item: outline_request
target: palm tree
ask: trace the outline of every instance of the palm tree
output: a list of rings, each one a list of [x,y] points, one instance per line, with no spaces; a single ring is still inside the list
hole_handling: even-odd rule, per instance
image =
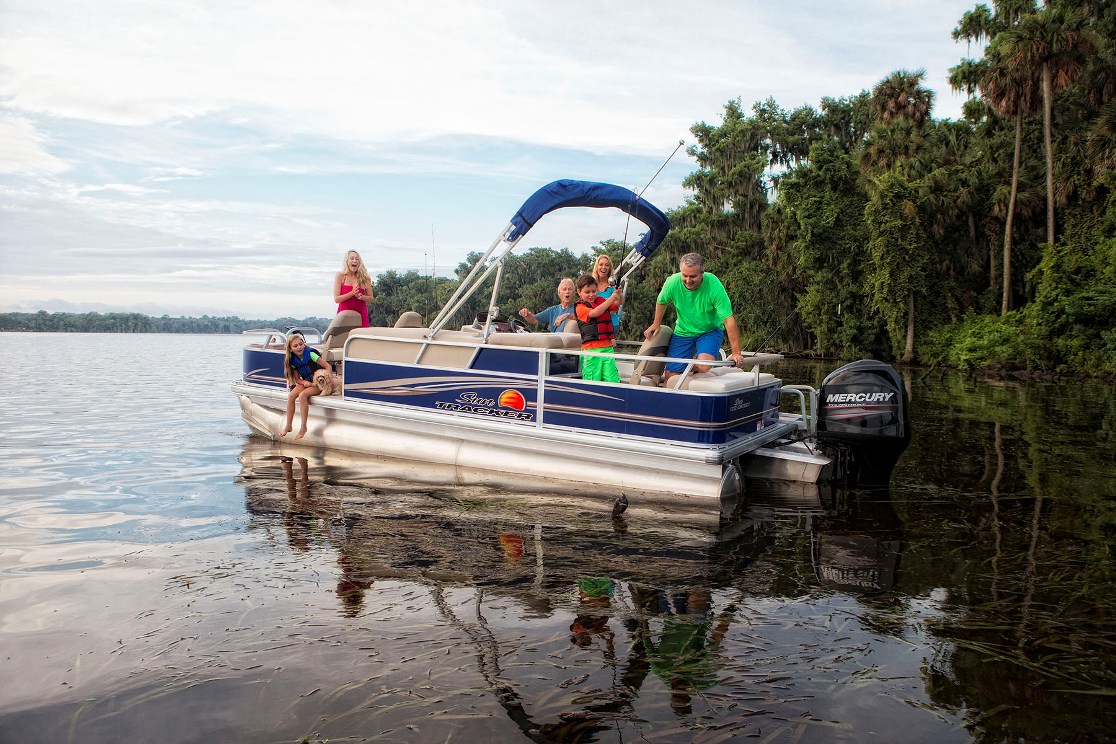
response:
[[[1052,7],[1048,6],[1041,11],[1024,15],[1018,25],[1003,33],[1002,52],[1004,63],[1012,67],[1038,73],[1041,82],[1047,189],[1047,242],[1052,245],[1056,239],[1052,131],[1052,108],[1054,95],[1070,86],[1083,70],[1086,58],[1096,46],[1095,34],[1089,29],[1087,19],[1081,14],[1060,6]]]
[[[869,105],[872,116],[876,121],[862,158],[862,167],[871,174],[870,189],[875,207],[880,213],[879,225],[901,226],[898,232],[903,233],[918,223],[918,206],[906,196],[897,199],[894,192],[883,197],[883,192],[895,189],[904,192],[913,191],[908,180],[907,167],[920,156],[925,140],[922,131],[930,117],[934,93],[922,86],[925,69],[915,71],[897,70],[879,82],[873,89]],[[905,363],[913,361],[916,311],[916,287],[912,284],[906,295],[906,338],[902,359]],[[925,250],[924,243],[919,246],[912,242],[906,249]],[[899,210],[887,218],[882,216],[889,210]],[[881,235],[876,235],[871,242],[879,244]]]
[[[1036,10],[1033,0],[1000,0],[994,3],[995,13],[983,4],[964,15],[952,34],[954,40],[964,39],[970,42],[990,39],[991,43],[984,59],[978,62],[966,60],[951,70],[951,85],[954,90],[966,89],[971,94],[975,88],[997,116],[1003,117],[1012,116],[1015,120],[1015,140],[1010,197],[1008,202],[1004,233],[1002,267],[1003,271],[1001,313],[1006,314],[1011,308],[1011,259],[1016,197],[1018,192],[1021,153],[1023,116],[1037,110],[1038,99],[1036,77],[1027,69],[1009,64],[999,51],[1004,33],[1018,25],[1023,16]]]
[[[1101,110],[1100,114],[1092,124],[1086,144],[1086,152],[1092,164],[1095,175],[1099,177],[1104,172],[1116,169],[1116,100],[1110,100]]]
[[[921,86],[926,74],[925,68],[914,71],[897,70],[879,82],[872,90],[871,109],[874,117],[886,124],[898,119],[911,122],[920,129],[930,117],[934,92]]]
[[[1037,109],[1040,96],[1037,82],[1026,68],[1013,66],[1004,61],[998,51],[998,45],[995,40],[988,50],[987,58],[989,63],[981,82],[983,90],[982,96],[996,114],[1002,117],[1012,116],[1015,120],[1015,135],[1011,189],[1004,231],[1003,265],[1003,280],[1001,314],[1007,314],[1011,308],[1011,289],[1012,285],[1011,260],[1015,206],[1019,186],[1023,116],[1032,113]]]

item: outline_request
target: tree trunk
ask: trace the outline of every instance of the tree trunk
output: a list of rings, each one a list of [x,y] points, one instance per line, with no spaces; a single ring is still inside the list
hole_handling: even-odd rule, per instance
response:
[[[905,363],[911,363],[914,358],[915,313],[915,296],[913,290],[909,295],[908,320],[907,325],[906,344],[902,360]]]
[[[1053,171],[1052,136],[1052,72],[1049,63],[1044,63],[1041,70],[1042,78],[1043,106],[1044,120],[1044,137],[1046,169],[1047,203],[1047,242],[1053,246],[1055,239],[1055,223]]]
[[[1011,310],[1011,255],[1014,211],[1018,188],[1021,152],[1022,110],[1020,109],[1016,115],[1016,133],[1013,166],[1012,182],[1005,228],[1003,255],[1003,266],[1002,315],[1006,315]]]

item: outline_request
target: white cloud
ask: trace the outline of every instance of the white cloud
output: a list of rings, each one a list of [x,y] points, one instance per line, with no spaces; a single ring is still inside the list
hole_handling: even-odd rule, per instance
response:
[[[69,167],[66,163],[48,152],[46,139],[27,118],[0,111],[0,174],[23,175],[51,175],[65,172]]]
[[[439,267],[453,267],[471,250],[483,250],[533,189],[557,177],[609,181],[639,190],[694,121],[718,122],[725,101],[740,98],[745,108],[770,96],[786,109],[860,92],[897,68],[928,68],[928,82],[939,90],[936,116],[955,116],[961,101],[942,91],[947,68],[965,53],[948,34],[971,0],[915,4],[901,0],[871,0],[849,5],[811,0],[779,4],[754,2],[610,4],[580,0],[547,4],[491,0],[422,0],[418,2],[253,0],[214,3],[197,0],[9,0],[0,4],[0,249],[3,305],[36,301],[114,303],[260,316],[329,314],[332,276],[346,247],[359,247],[372,270],[424,268],[436,245]],[[603,239],[623,237],[624,215],[592,210],[549,215],[524,243],[582,250]],[[664,210],[683,202],[682,179],[694,166],[681,152],[645,196]],[[30,289],[45,260],[64,269],[62,290]]]
[[[831,8],[740,3],[693,7],[651,3],[635,13],[630,6],[574,1],[562,6],[441,0],[404,4],[262,0],[231,3],[111,0],[95,3],[61,0],[9,10],[0,35],[0,60],[9,70],[0,83],[0,98],[25,111],[131,126],[199,117],[242,108],[276,131],[313,132],[367,142],[415,141],[443,133],[476,134],[582,148],[651,152],[681,135],[712,106],[742,95],[746,102],[771,96],[792,106],[828,95],[856,94],[899,66],[931,66],[933,51],[947,47],[949,29],[959,15],[950,5],[911,10],[886,1]]]

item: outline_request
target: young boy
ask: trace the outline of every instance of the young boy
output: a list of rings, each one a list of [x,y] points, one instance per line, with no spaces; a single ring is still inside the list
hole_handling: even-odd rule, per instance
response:
[[[597,297],[598,287],[596,278],[588,274],[580,276],[575,285],[580,299],[574,306],[582,340],[581,350],[593,350],[595,354],[582,357],[582,380],[620,382],[615,360],[609,356],[614,353],[613,344],[615,333],[610,316],[611,309],[619,306],[623,301],[622,293],[617,289],[608,299]]]

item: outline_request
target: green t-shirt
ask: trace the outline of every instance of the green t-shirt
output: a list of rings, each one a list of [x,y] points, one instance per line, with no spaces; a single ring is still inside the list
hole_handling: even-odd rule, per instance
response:
[[[705,272],[700,286],[695,290],[688,290],[683,283],[680,272],[672,275],[665,281],[657,299],[658,304],[674,304],[677,316],[674,334],[691,337],[699,336],[712,330],[723,327],[723,320],[732,315],[731,302],[720,280],[713,274]]]

